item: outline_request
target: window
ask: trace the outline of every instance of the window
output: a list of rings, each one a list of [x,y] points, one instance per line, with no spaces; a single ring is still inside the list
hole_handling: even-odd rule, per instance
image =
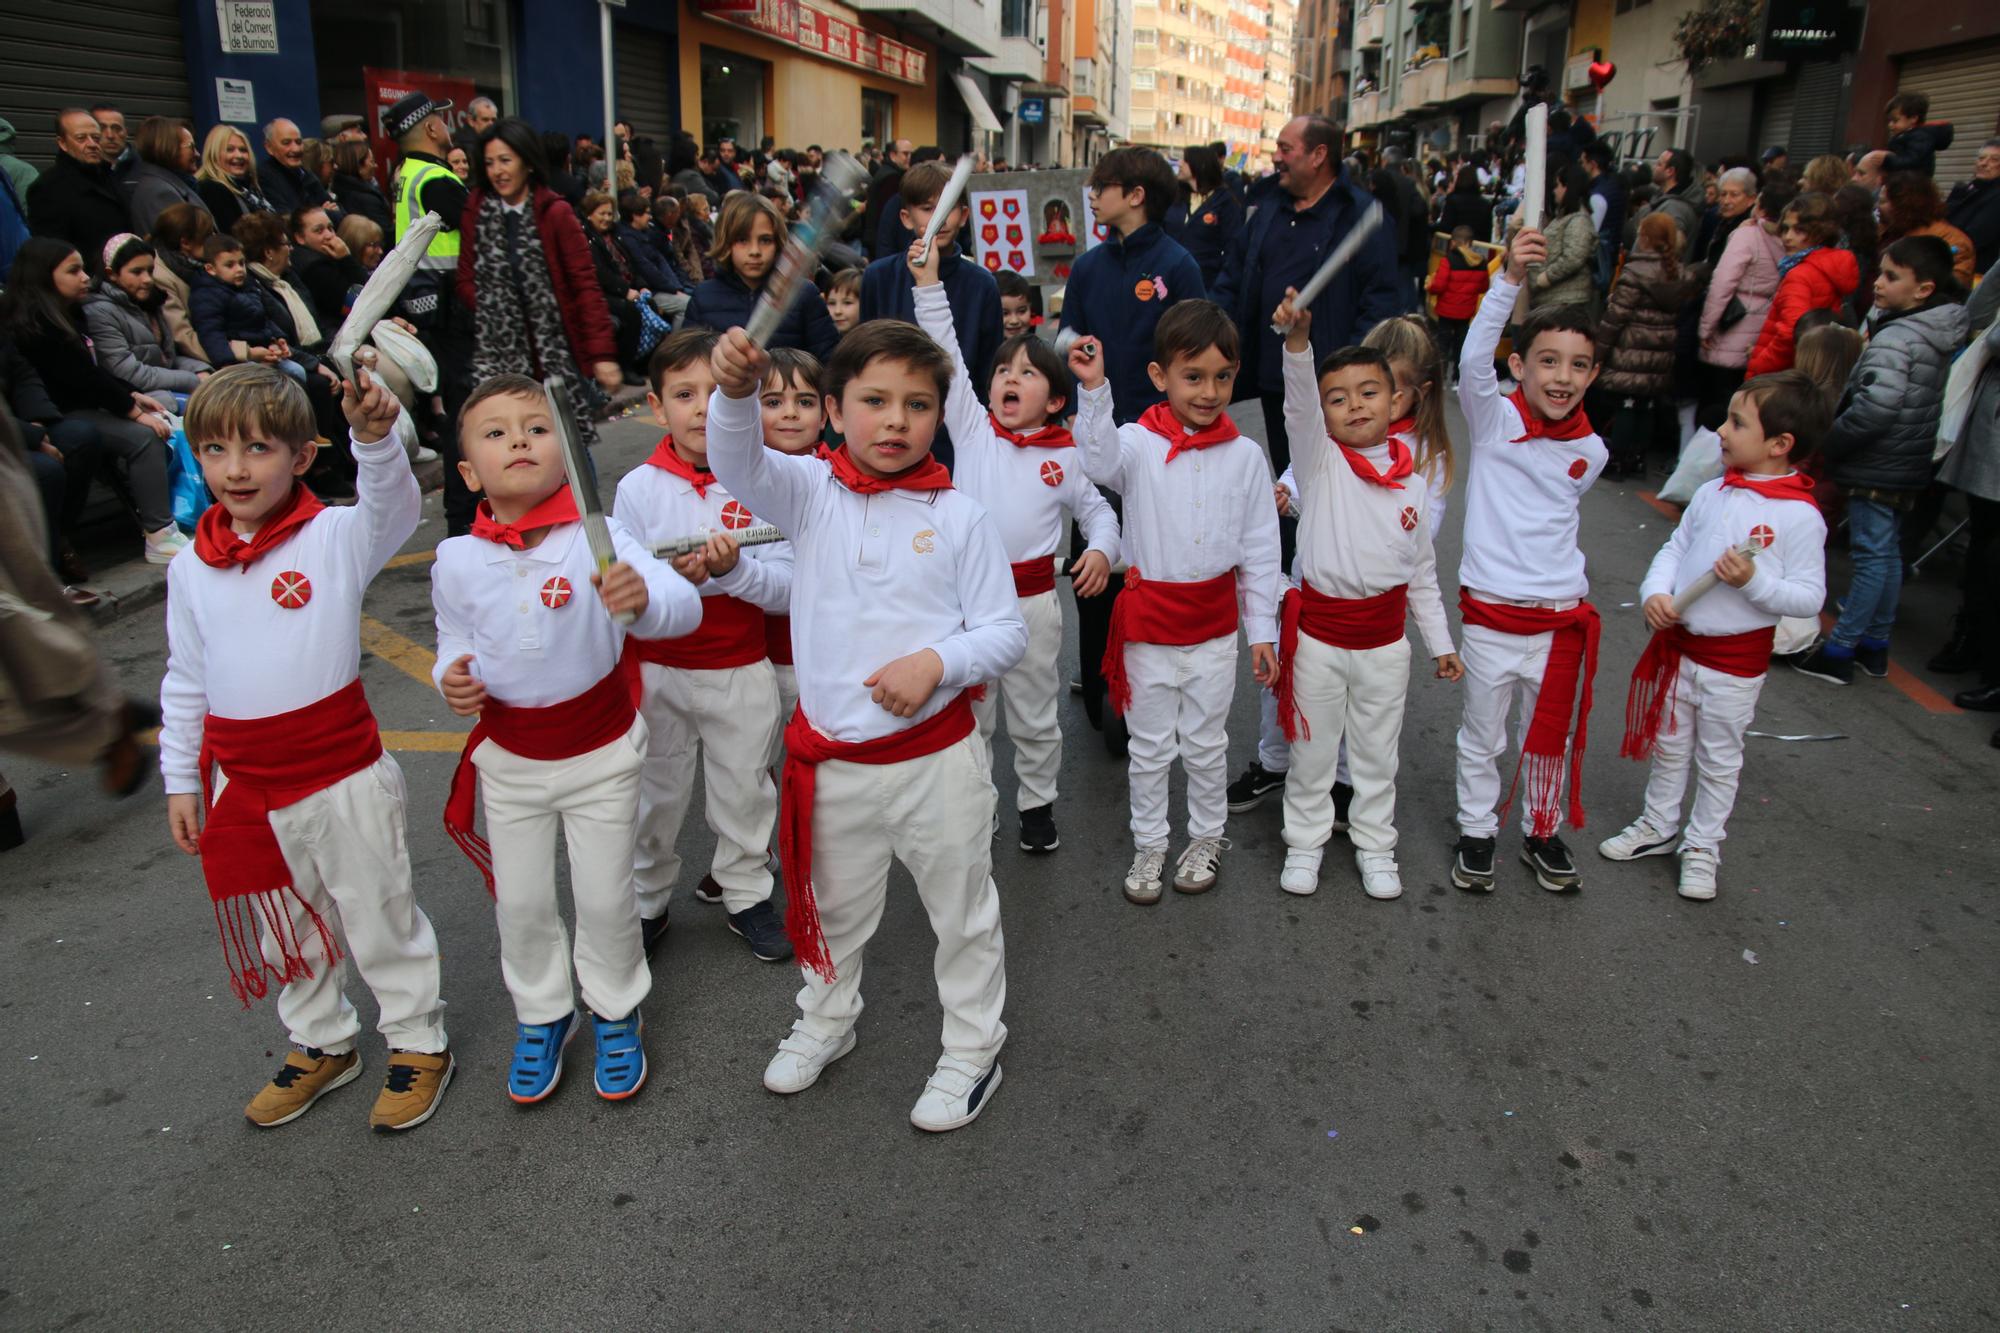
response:
[[[1135,28],[1133,32],[1133,41],[1135,46],[1156,46],[1158,39],[1157,30],[1152,28]]]
[[[1135,90],[1153,90],[1156,86],[1156,72],[1151,69],[1139,69],[1132,72],[1131,87]]]
[[[1001,0],[1001,37],[1033,39],[1034,0]]]

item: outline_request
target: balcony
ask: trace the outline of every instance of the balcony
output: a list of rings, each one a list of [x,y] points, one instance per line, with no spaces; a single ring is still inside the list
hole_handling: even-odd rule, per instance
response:
[[[1040,78],[1046,64],[1046,57],[1040,46],[1031,38],[1019,37],[1003,37],[994,42],[995,52],[988,58],[974,59],[970,62],[974,67],[991,76],[1007,80],[1028,80]]]
[[[1388,5],[1376,2],[1357,11],[1354,22],[1354,44],[1358,47],[1379,47],[1384,43]]]
[[[1355,95],[1349,101],[1348,123],[1351,128],[1367,128],[1381,123],[1385,118],[1381,112],[1381,92],[1377,90]]]
[[[1496,10],[1523,13],[1527,13],[1542,7],[1549,0],[1492,0],[1492,8]]]
[[[1446,80],[1441,105],[1456,106],[1509,96],[1518,91],[1518,80],[1507,77],[1463,78],[1453,77]]]
[[[1000,40],[1000,26],[997,6],[988,6],[977,0],[855,0],[852,7],[862,13],[889,19],[938,44],[943,51],[967,57],[990,57],[996,54]]]
[[[1447,61],[1435,59],[1414,70],[1405,70],[1399,82],[1394,113],[1399,117],[1435,109],[1444,104],[1448,70]]]

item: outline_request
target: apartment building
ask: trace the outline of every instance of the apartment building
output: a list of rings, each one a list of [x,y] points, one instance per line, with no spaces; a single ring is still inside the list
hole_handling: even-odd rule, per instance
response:
[[[1515,97],[1523,61],[1522,18],[1508,7],[1516,0],[1353,0],[1353,30],[1348,85],[1348,126],[1353,144],[1400,143],[1442,150],[1478,140],[1495,120],[1505,120]]]
[[[1291,113],[1292,46],[1297,22],[1296,0],[1146,0],[1133,6],[1131,138],[1174,155],[1184,147],[1221,141],[1252,170],[1261,170],[1271,160],[1277,133]]]

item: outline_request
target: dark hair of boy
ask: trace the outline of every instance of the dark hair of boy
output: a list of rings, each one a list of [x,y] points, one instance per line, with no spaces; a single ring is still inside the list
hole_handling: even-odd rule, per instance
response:
[[[1753,377],[1738,391],[1755,407],[1762,432],[1766,438],[1787,434],[1792,435],[1793,445],[1787,457],[1795,463],[1803,461],[1817,452],[1832,423],[1831,407],[1812,379],[1802,371],[1794,369]]]
[[[319,433],[314,412],[303,388],[276,366],[242,362],[218,369],[204,380],[189,397],[183,424],[189,441],[200,443],[234,438],[282,443],[295,452]]]
[[[217,232],[209,237],[203,244],[203,263],[212,264],[223,255],[232,252],[242,252],[244,248],[242,242],[229,233]]]
[[[790,388],[823,392],[825,370],[818,358],[804,350],[792,348],[772,348],[768,353],[770,364],[769,375]]]
[[[1596,359],[1595,344],[1597,326],[1586,306],[1572,304],[1562,304],[1533,310],[1520,324],[1514,340],[1514,347],[1524,356],[1531,351],[1537,338],[1546,333],[1573,333],[1581,335],[1593,348],[1593,363]]]
[[[719,332],[703,326],[690,326],[670,334],[652,353],[647,366],[648,387],[657,395],[666,372],[681,369],[695,362],[708,360],[721,340]]]
[[[1386,356],[1377,349],[1356,345],[1351,345],[1334,350],[1322,359],[1316,369],[1316,378],[1321,380],[1339,371],[1359,366],[1366,366],[1380,371],[1388,385],[1393,388],[1394,382],[1392,369]]]
[[[1029,298],[1034,287],[1017,272],[1009,269],[1003,269],[994,275],[999,294],[1003,297]]]
[[[1918,282],[1930,282],[1934,288],[1933,302],[1941,299],[1952,301],[1962,300],[1965,293],[1954,275],[1954,261],[1951,246],[1941,238],[1933,235],[1908,235],[1897,239],[1884,249],[1881,259],[1911,271]]]
[[[935,205],[952,176],[952,169],[941,160],[933,160],[914,165],[904,173],[899,190],[904,208],[914,208]]]
[[[638,195],[636,191],[623,193],[619,198],[618,208],[621,221],[629,225],[636,218],[650,213],[652,209],[650,201]]]
[[[846,268],[834,274],[827,289],[829,295],[835,293],[843,293],[859,299],[864,270],[860,268]]]
[[[1923,122],[1928,116],[1930,104],[1927,95],[1919,92],[1903,92],[1895,95],[1886,103],[1885,114],[1894,114]]]
[[[879,319],[862,323],[841,338],[826,366],[824,394],[840,401],[847,385],[875,360],[885,359],[901,362],[920,374],[928,374],[934,379],[941,401],[948,391],[953,365],[948,353],[918,327],[899,320]]]
[[[1789,181],[1779,181],[1763,188],[1758,194],[1756,206],[1759,212],[1775,221],[1781,219],[1785,210],[1798,195],[1798,188]]]
[[[1046,420],[1053,422],[1062,417],[1073,398],[1073,385],[1069,371],[1064,361],[1051,344],[1031,330],[1006,338],[998,348],[990,374],[1011,363],[1019,352],[1025,351],[1031,365],[1044,376],[1051,387]]]
[[[1203,299],[1178,301],[1162,315],[1154,332],[1155,361],[1163,368],[1170,368],[1177,358],[1195,358],[1213,347],[1233,364],[1241,364],[1239,335],[1235,323],[1220,305]]]
[[[459,409],[458,422],[461,432],[475,407],[490,399],[500,397],[524,397],[546,403],[547,394],[543,386],[535,380],[525,375],[513,373],[503,373],[484,380],[473,389]]]
[[[1163,155],[1151,149],[1124,146],[1111,151],[1097,162],[1088,180],[1088,189],[1099,190],[1114,186],[1129,194],[1136,190],[1144,190],[1143,205],[1148,222],[1157,223],[1163,219],[1176,198],[1176,183],[1173,172]]]

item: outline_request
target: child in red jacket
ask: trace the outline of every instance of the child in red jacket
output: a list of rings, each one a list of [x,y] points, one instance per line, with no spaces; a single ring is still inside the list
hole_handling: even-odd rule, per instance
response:
[[[1459,226],[1452,231],[1448,251],[1427,285],[1427,290],[1435,297],[1434,312],[1440,327],[1446,364],[1455,367],[1467,328],[1490,284],[1490,274],[1485,256],[1473,244],[1471,227]]]

